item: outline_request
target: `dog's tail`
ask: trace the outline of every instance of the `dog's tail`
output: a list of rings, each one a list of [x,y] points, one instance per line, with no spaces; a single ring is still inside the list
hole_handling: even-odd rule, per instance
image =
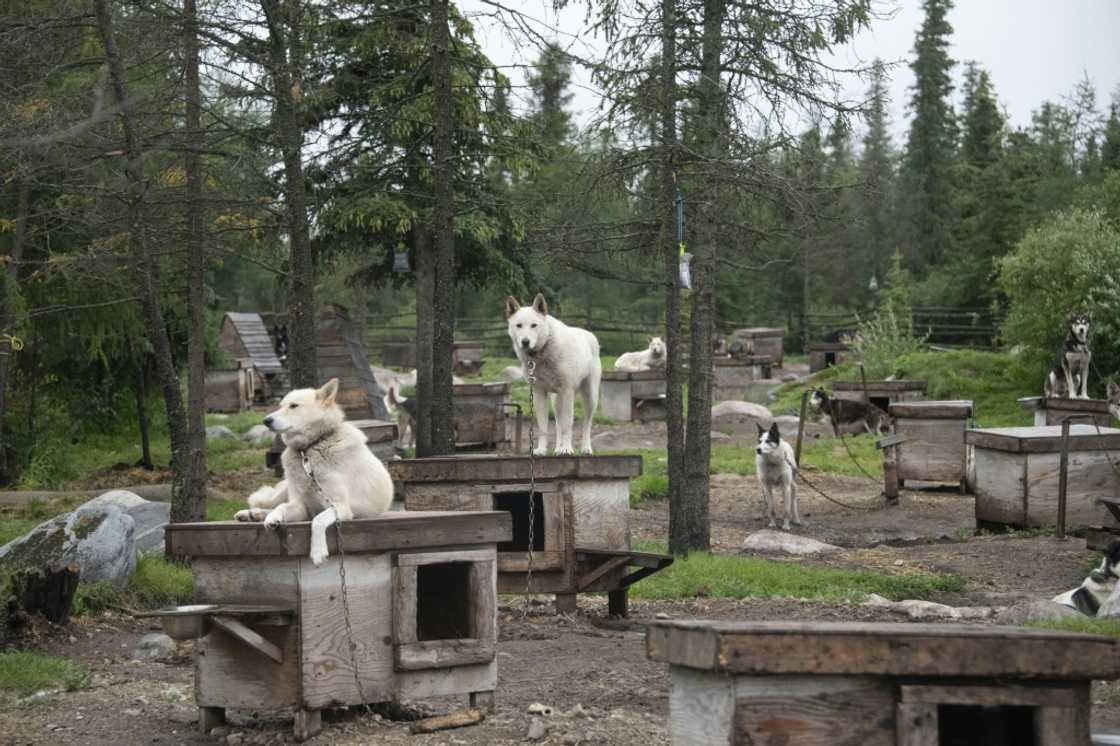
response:
[[[394,410],[398,408],[407,401],[407,398],[401,397],[399,393],[399,386],[390,384],[388,391],[387,398],[391,408]]]
[[[256,508],[270,509],[276,507],[283,501],[284,490],[280,488],[284,486],[284,481],[274,487],[262,486],[252,493],[248,499],[249,507]]]

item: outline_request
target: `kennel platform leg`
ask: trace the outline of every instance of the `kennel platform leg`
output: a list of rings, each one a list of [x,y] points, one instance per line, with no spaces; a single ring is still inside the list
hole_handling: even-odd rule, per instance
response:
[[[628,609],[628,588],[621,589],[608,592],[608,607],[609,615],[624,618],[629,616]]]
[[[555,596],[555,614],[575,614],[578,610],[577,594],[573,593],[557,593]]]
[[[493,712],[495,705],[495,694],[493,690],[487,691],[471,692],[469,695],[469,706],[489,712]]]
[[[198,707],[198,719],[200,733],[207,736],[213,728],[226,724],[226,710],[222,707]]]
[[[296,708],[293,728],[293,734],[296,740],[301,742],[319,734],[322,730],[321,711],[317,709],[310,709]]]

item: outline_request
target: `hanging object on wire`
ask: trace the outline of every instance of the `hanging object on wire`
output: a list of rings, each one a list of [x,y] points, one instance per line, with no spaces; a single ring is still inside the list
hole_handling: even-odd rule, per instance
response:
[[[409,254],[407,248],[402,244],[397,247],[394,256],[393,267],[392,269],[394,273],[402,274],[410,271],[410,267]]]
[[[676,195],[677,236],[679,249],[679,266],[680,284],[683,289],[691,290],[690,262],[693,254],[687,252],[684,240],[684,219],[683,196],[678,187]]]

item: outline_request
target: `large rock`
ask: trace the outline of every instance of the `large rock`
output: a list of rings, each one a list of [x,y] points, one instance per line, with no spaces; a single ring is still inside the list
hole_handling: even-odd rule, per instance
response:
[[[771,411],[766,407],[758,403],[743,401],[721,401],[712,408],[711,416],[713,419],[724,418],[747,418],[757,420],[764,425],[768,425],[774,419]]]
[[[506,366],[501,373],[502,380],[509,382],[516,382],[524,379],[524,374],[523,369],[519,366]]]
[[[742,551],[754,553],[767,553],[797,555],[801,556],[828,553],[838,551],[840,547],[824,543],[814,539],[776,530],[764,529],[752,533],[747,536],[742,546]]]
[[[83,507],[68,514],[60,515],[41,524],[27,534],[0,547],[0,574],[30,571],[34,572],[44,568],[54,572],[72,563],[79,565],[81,582],[90,583],[104,580],[123,588],[134,569],[136,560],[135,520],[114,504],[108,503],[91,507]]]
[[[1037,600],[1011,606],[1002,611],[997,617],[996,621],[1000,624],[1019,625],[1029,622],[1052,621],[1073,617],[1085,617],[1078,610],[1049,600]]]
[[[126,490],[112,490],[84,504],[81,508],[88,509],[108,505],[115,505],[132,517],[135,524],[135,545],[138,553],[159,552],[164,551],[164,527],[170,522],[170,503],[148,501]]]
[[[138,659],[149,658],[160,660],[173,658],[178,650],[175,641],[164,633],[154,632],[143,636],[133,652],[133,657]]]
[[[272,442],[274,434],[268,427],[262,424],[258,424],[249,429],[242,437],[253,445],[258,446],[266,445]]]
[[[224,439],[236,439],[236,434],[226,426],[222,425],[207,426],[205,433],[207,440]]]

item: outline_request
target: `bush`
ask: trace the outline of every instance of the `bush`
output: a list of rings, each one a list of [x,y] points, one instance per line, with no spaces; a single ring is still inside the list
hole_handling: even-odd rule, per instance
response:
[[[88,687],[91,679],[89,670],[85,666],[35,652],[21,651],[0,652],[0,690],[22,695],[28,695],[40,690],[51,688],[60,688],[66,691],[71,691]]]
[[[1028,233],[999,264],[999,285],[1010,301],[1002,332],[1007,343],[1021,346],[1041,366],[1050,360],[1066,335],[1066,319],[1073,310],[1085,310],[1093,315],[1092,339],[1093,361],[1097,370],[1112,373],[1120,364],[1120,232],[1108,222],[1101,210],[1075,208],[1058,213]],[[1094,375],[1091,380],[1093,387],[1101,385]]]
[[[924,350],[927,337],[916,337],[912,330],[912,317],[910,301],[911,285],[909,274],[903,269],[901,252],[896,251],[885,281],[885,287],[879,308],[872,318],[860,321],[856,332],[849,342],[855,356],[863,365],[868,379],[883,379],[892,373],[896,362],[900,357]]]

